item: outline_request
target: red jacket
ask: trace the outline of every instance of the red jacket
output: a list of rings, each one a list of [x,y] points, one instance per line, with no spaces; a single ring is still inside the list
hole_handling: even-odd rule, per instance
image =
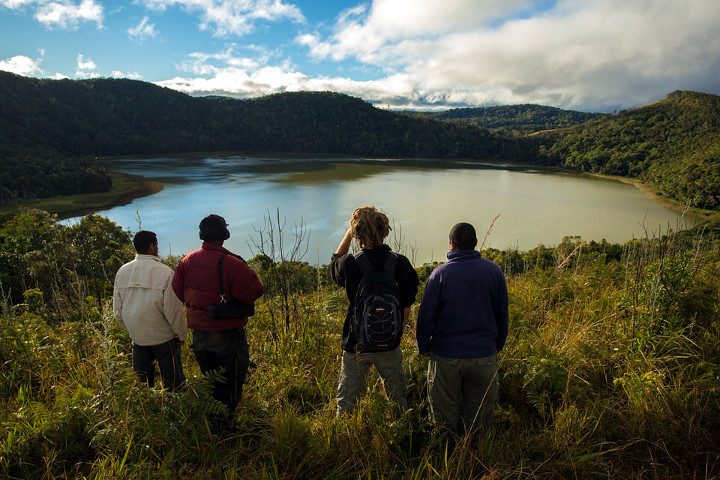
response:
[[[212,319],[207,316],[208,305],[220,302],[220,288],[218,274],[218,262],[222,253],[226,254],[222,267],[224,292],[226,301],[237,300],[243,303],[250,304],[264,294],[264,288],[256,274],[241,257],[216,244],[204,242],[200,249],[192,252],[181,260],[175,272],[172,282],[173,289],[178,298],[186,305],[188,327],[199,330],[228,330],[243,327],[247,324],[248,318],[226,319]]]

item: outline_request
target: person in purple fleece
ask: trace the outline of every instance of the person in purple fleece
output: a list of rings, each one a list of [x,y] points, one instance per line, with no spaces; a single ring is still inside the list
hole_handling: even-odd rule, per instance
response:
[[[476,251],[477,239],[474,227],[468,223],[458,223],[450,230],[448,261],[435,269],[428,279],[419,312],[416,330],[417,345],[419,354],[430,357],[428,371],[428,397],[433,421],[446,430],[453,441],[461,431],[458,427],[461,409],[465,433],[474,437],[479,431],[492,431],[494,407],[498,396],[497,353],[503,349],[508,332],[508,296],[505,278],[499,267]]]

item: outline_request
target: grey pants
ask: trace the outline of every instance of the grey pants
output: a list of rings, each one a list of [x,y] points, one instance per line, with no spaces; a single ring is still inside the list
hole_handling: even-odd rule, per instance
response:
[[[495,404],[497,400],[499,388],[497,372],[497,355],[482,358],[454,359],[431,354],[428,373],[428,395],[432,417],[435,422],[454,434],[459,434],[458,424],[462,407],[465,433],[475,433],[482,430],[491,430]]]
[[[337,392],[337,416],[353,411],[359,397],[365,393],[367,388],[367,376],[369,372],[370,366],[374,365],[379,373],[387,396],[398,404],[401,409],[405,409],[407,405],[407,388],[402,363],[402,352],[400,346],[394,350],[386,352],[366,353],[355,353],[343,351],[341,371]]]

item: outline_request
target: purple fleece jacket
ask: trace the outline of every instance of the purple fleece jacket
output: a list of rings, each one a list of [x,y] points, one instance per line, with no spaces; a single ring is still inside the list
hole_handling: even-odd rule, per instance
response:
[[[449,358],[477,358],[490,356],[503,349],[508,332],[508,294],[505,278],[499,267],[492,261],[482,258],[479,252],[474,250],[456,250],[448,253],[448,261],[435,269],[428,279],[418,316],[416,334],[419,354],[430,352]]]

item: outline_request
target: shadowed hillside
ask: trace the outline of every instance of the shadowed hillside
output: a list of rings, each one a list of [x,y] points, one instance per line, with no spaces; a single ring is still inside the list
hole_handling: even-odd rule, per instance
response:
[[[673,92],[666,100],[564,130],[539,134],[546,146],[541,149],[541,158],[546,163],[577,170],[637,178],[650,184],[658,193],[691,206],[717,210],[720,206],[720,96],[694,92]]]
[[[343,154],[370,156],[448,158],[517,158],[516,143],[473,126],[449,124],[426,118],[418,118],[378,109],[360,99],[329,92],[305,92],[277,94],[255,99],[244,100],[216,97],[197,98],[145,82],[114,79],[70,80],[38,80],[0,72],[0,121],[2,142],[24,147],[40,145],[68,155],[137,155],[221,150]]]

